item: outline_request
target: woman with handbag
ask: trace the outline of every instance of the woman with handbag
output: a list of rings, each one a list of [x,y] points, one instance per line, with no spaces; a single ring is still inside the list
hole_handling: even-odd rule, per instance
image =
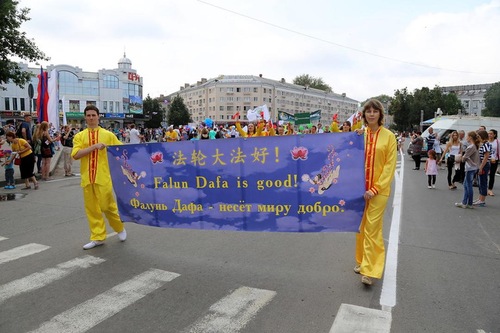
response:
[[[445,157],[448,171],[447,179],[450,191],[457,188],[455,182],[460,180],[460,171],[456,169],[456,165],[455,161],[455,157],[462,154],[462,145],[459,139],[458,131],[453,131],[450,136],[448,141],[444,152],[441,157],[439,161],[441,163]],[[455,169],[455,174],[452,180],[452,177],[453,169]]]
[[[20,166],[19,164],[20,169],[21,177],[25,182],[25,187],[21,190],[26,190],[31,189],[30,180],[33,182],[35,191],[38,187],[38,183],[33,172],[35,160],[33,152],[29,143],[25,140],[21,138],[17,138],[15,132],[9,132],[5,135],[7,140],[11,145],[13,151],[17,152],[21,159]]]
[[[41,144],[41,155],[42,159],[41,174],[41,178],[46,181],[49,180],[50,166],[51,159],[53,156],[53,152],[51,147],[53,146],[53,141],[48,131],[49,127],[49,123],[43,120],[36,129],[33,138],[34,141],[40,140]]]
[[[500,159],[500,152],[499,150],[500,146],[498,138],[498,133],[496,129],[491,129],[488,133],[488,140],[492,147],[490,157],[490,170],[489,174],[488,195],[490,196],[494,196],[493,189],[494,184],[499,161]]]

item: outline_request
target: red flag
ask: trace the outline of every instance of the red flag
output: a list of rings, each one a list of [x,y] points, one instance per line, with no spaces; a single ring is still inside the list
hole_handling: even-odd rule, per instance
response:
[[[236,112],[232,117],[232,119],[237,119],[239,116],[240,115],[239,112]]]
[[[337,113],[333,115],[333,120],[334,122],[338,122],[338,114]]]
[[[42,66],[40,73],[38,76],[39,82],[38,81],[37,94],[38,92],[36,104],[37,109],[37,113],[39,124],[43,121],[48,121],[48,112],[47,110],[49,97],[48,92],[48,73],[43,71]]]

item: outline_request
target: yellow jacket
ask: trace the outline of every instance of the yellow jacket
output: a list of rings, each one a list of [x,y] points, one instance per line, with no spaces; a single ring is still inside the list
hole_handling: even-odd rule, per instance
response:
[[[89,154],[80,158],[81,186],[84,187],[90,184],[107,185],[111,185],[111,178],[106,149],[94,150]],[[71,155],[73,157],[80,150],[91,146],[97,143],[103,143],[107,145],[120,145],[123,143],[117,139],[115,134],[100,127],[95,129],[86,129],[76,134],[73,140],[73,147]]]
[[[365,168],[366,190],[372,191],[375,195],[380,194],[386,196],[390,196],[391,185],[395,172],[397,157],[397,144],[395,136],[391,131],[381,126],[376,132],[372,132],[368,127],[365,130]]]

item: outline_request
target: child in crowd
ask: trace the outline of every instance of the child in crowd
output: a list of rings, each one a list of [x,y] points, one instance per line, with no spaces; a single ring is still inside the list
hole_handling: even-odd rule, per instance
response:
[[[14,162],[13,164],[15,154],[14,153],[13,155],[11,150],[4,150],[5,160],[2,166],[4,166],[5,170],[5,176],[6,184],[5,189],[15,189],[14,172]]]
[[[427,176],[428,180],[428,189],[435,188],[436,178],[438,171],[437,163],[436,156],[437,158],[436,152],[432,149],[427,152],[428,157],[425,164],[425,172]]]

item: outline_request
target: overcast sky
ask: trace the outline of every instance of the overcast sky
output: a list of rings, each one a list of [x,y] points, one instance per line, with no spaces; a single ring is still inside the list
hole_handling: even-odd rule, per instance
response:
[[[348,97],[361,101],[382,94],[392,95],[396,89],[457,85],[492,83],[500,81],[500,0],[431,0],[407,1],[311,0],[307,1],[277,0],[145,0],[141,1],[121,0],[19,0],[19,6],[30,8],[30,20],[21,27],[51,59],[42,66],[64,64],[77,66],[86,72],[117,68],[117,63],[124,53],[132,62],[132,66],[144,80],[144,97],[176,92],[183,83],[195,83],[203,77],[209,79],[222,75],[262,75],[266,78],[291,82],[297,76],[305,73],[322,78],[337,93],[346,93]]]

